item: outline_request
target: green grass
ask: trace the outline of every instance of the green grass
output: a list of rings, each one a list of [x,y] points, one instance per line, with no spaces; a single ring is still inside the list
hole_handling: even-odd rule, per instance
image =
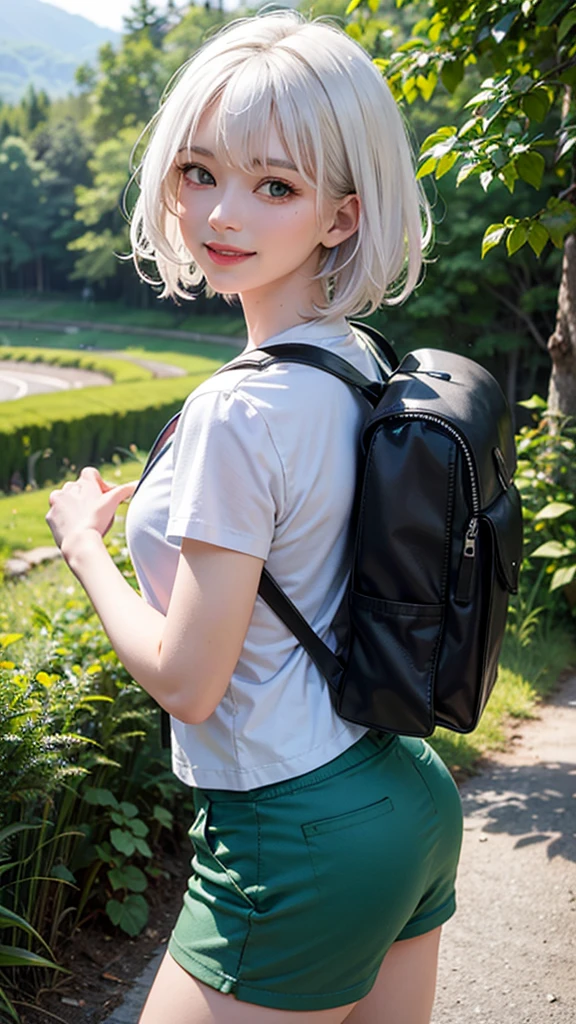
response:
[[[227,337],[242,336],[244,332],[244,323],[239,310],[225,314],[199,314],[195,311],[193,302],[177,306],[170,301],[163,301],[153,298],[150,309],[135,309],[118,302],[86,302],[65,296],[41,297],[32,294],[25,296],[1,297],[0,302],[0,318],[8,318],[43,321],[89,321],[95,323],[123,324],[138,327],[190,331],[207,334],[215,334]]]
[[[0,550],[5,557],[15,550],[25,550],[54,543],[51,532],[45,521],[45,516],[49,507],[49,495],[54,485],[37,489],[0,497]],[[140,477],[146,453],[138,453],[138,460],[128,460],[121,462],[103,464],[99,468],[102,476],[110,483],[120,484]],[[77,474],[71,471],[65,479],[75,479]],[[61,486],[63,480],[56,486]]]
[[[11,348],[28,347],[77,351],[87,356],[93,355],[97,358],[99,350],[120,351],[136,357],[147,358],[180,366],[191,371],[213,369],[214,361],[225,362],[239,354],[239,346],[192,342],[184,339],[166,339],[154,337],[139,337],[88,330],[75,333],[27,330],[9,327],[0,329],[0,348],[7,345]]]
[[[535,716],[538,703],[553,691],[561,674],[576,662],[576,649],[572,638],[565,629],[541,626],[534,633],[529,643],[523,647],[508,632],[505,636],[497,681],[478,727],[472,734],[463,735],[440,729],[436,730],[431,743],[451,767],[465,774],[472,772],[475,762],[483,755],[506,748],[511,723]]]
[[[13,345],[6,345],[0,344],[0,360],[34,363],[40,362],[45,364],[66,367],[72,367],[102,373],[109,376],[115,383],[121,383],[140,380],[150,380],[153,376],[152,371],[134,362],[109,355],[90,355],[69,349],[48,348],[37,346]]]

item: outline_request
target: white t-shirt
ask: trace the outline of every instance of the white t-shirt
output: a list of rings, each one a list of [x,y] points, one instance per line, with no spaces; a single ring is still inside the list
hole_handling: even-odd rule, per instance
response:
[[[129,550],[144,599],[165,614],[175,577],[182,537],[192,538],[266,559],[267,569],[331,649],[337,645],[331,625],[344,595],[352,561],[350,519],[355,486],[359,431],[369,409],[365,400],[346,384],[318,369],[284,362],[263,370],[231,369],[205,381],[187,399],[171,443],[146,476],[131,501],[126,523]],[[191,726],[172,718],[173,771],[185,783],[205,788],[247,790],[300,775],[330,761],[356,742],[367,730],[338,718],[332,707],[327,684],[290,631],[258,596],[243,648],[223,700],[205,722]],[[343,321],[308,324],[278,334],[266,344],[301,342],[319,345],[347,359],[372,380],[379,378],[378,366],[368,346]]]

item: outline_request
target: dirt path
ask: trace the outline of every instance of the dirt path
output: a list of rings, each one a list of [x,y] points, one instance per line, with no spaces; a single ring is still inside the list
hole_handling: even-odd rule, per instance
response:
[[[465,833],[458,888],[458,914],[445,926],[433,1024],[574,1024],[576,1020],[576,677],[563,685],[556,697],[540,709],[540,719],[524,723],[509,751],[486,763],[482,772],[460,788],[465,814]]]

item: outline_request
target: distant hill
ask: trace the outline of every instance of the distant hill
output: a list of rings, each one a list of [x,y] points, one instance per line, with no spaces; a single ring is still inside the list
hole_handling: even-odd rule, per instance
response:
[[[43,88],[51,96],[65,95],[74,88],[74,71],[78,64],[94,59],[100,45],[108,41],[118,43],[120,34],[99,26],[81,16],[73,15],[43,0],[9,0],[0,5],[0,99],[9,103],[18,101],[31,81],[36,88]]]

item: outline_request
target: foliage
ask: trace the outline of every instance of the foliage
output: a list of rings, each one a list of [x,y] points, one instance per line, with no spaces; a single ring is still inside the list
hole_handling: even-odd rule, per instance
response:
[[[576,427],[569,420],[552,424],[544,402],[536,395],[530,400],[521,404],[535,413],[535,422],[521,430],[518,439],[518,470],[516,480],[523,500],[526,560],[524,589],[530,587],[534,592],[532,604],[536,601],[550,608],[565,609],[565,596],[574,607],[576,597],[574,585],[576,574],[576,472],[574,466],[574,454],[576,447]],[[549,582],[548,593],[541,584]]]
[[[89,230],[68,244],[69,250],[84,254],[77,258],[72,278],[97,283],[116,275],[118,255],[127,255],[130,251],[128,227],[121,213],[122,194],[127,180],[127,172],[131,153],[143,126],[138,124],[136,127],[124,127],[116,135],[101,142],[88,164],[93,176],[93,185],[89,187],[79,186],[76,192],[77,209],[76,218]]]
[[[58,478],[65,463],[74,463],[79,469],[86,465],[108,461],[116,450],[129,448],[131,444],[147,449],[162,426],[180,408],[190,391],[205,378],[206,372],[182,377],[124,384],[44,395],[41,402],[34,396],[6,404],[0,427],[0,486],[7,489],[14,472],[27,480],[29,460],[41,452],[40,461],[35,463],[38,481]]]
[[[157,706],[129,677],[111,650],[91,606],[69,575],[69,587],[35,587],[33,581],[6,587],[0,622],[4,627],[4,654],[0,669],[0,699],[7,712],[0,721],[0,790],[9,796],[0,809],[0,906],[24,919],[30,930],[23,943],[27,956],[37,942],[37,933],[55,950],[85,916],[97,912],[132,936],[143,928],[147,917],[146,889],[163,873],[158,863],[162,841],[173,829],[175,812],[191,815],[188,793],[170,773],[167,754],[159,745],[159,716]],[[38,960],[35,972],[17,975],[12,971],[2,976],[25,987],[47,982]],[[122,571],[133,581],[133,573],[120,539],[112,539],[109,550]],[[62,575],[63,566],[51,567],[50,576]],[[12,632],[15,621],[22,624],[23,635]]]
[[[6,360],[20,362],[43,363],[65,367],[73,367],[105,374],[112,378],[116,383],[123,383],[148,380],[152,379],[152,371],[133,362],[112,356],[89,355],[71,350],[48,349],[37,347],[15,346],[4,345],[0,334],[0,360]]]
[[[7,268],[17,269],[31,260],[35,265],[37,285],[42,281],[42,258],[48,254],[51,233],[54,228],[56,211],[46,201],[46,188],[51,175],[45,165],[35,159],[29,145],[21,139],[12,136],[4,139],[0,146],[0,274],[5,278]]]
[[[572,149],[576,141],[576,127],[571,90],[576,81],[576,9],[570,0],[527,0],[519,6],[515,0],[472,0],[464,5],[460,0],[419,0],[410,7],[421,11],[421,18],[413,28],[411,37],[380,63],[396,96],[411,103],[419,96],[429,101],[439,87],[454,96],[460,123],[443,124],[423,141],[419,176],[432,175],[438,180],[457,166],[459,183],[476,176],[485,192],[494,181],[513,193],[518,180],[539,191],[547,169],[556,185],[557,194],[522,218],[510,214],[488,228],[484,237],[483,254],[505,238],[509,256],[528,244],[539,257],[548,242],[561,249],[565,237],[576,227],[571,178]],[[478,71],[482,77],[479,89],[474,88]],[[349,13],[361,4],[352,0]],[[467,88],[472,78],[473,96]]]

